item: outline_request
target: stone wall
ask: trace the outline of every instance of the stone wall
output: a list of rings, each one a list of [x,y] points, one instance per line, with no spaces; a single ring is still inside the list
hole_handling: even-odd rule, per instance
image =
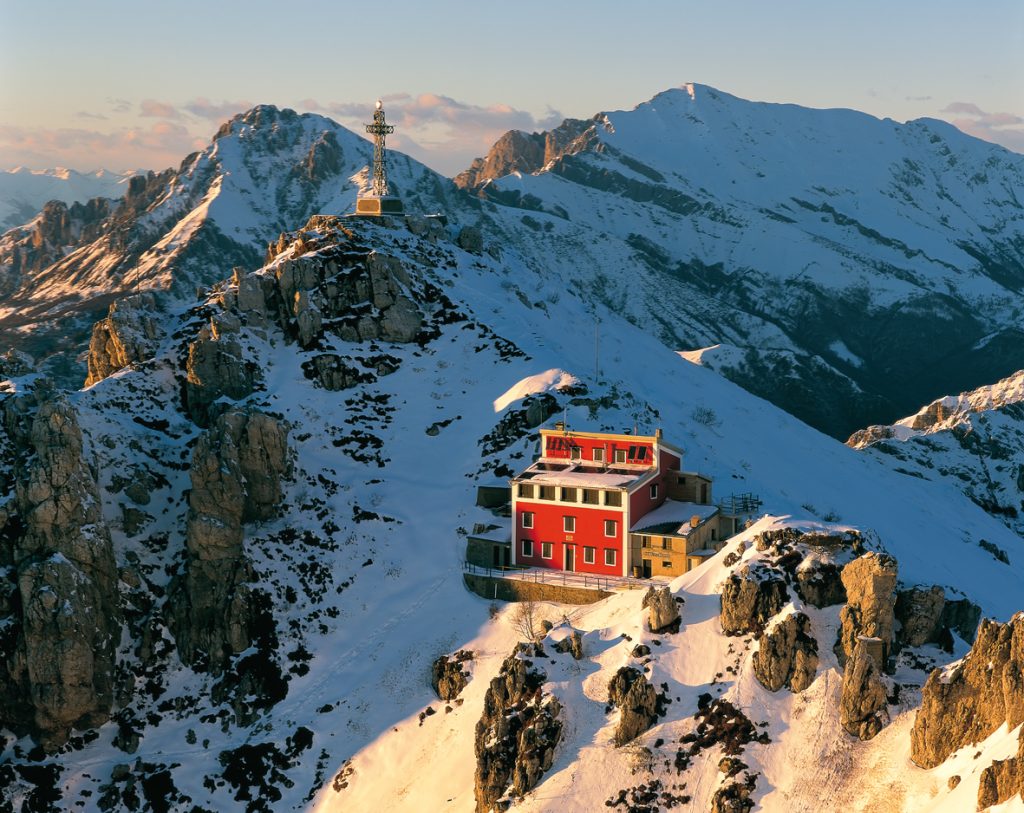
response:
[[[611,592],[573,587],[547,583],[539,583],[500,578],[466,573],[464,577],[465,585],[470,591],[487,599],[515,602],[532,600],[537,601],[548,601],[569,604],[590,604],[611,596]]]

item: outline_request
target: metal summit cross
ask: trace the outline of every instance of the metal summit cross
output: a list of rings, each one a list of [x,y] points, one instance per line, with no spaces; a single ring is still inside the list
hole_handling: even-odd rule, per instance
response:
[[[373,137],[374,143],[373,178],[371,190],[368,194],[361,193],[357,196],[356,215],[403,214],[403,205],[399,198],[390,194],[387,178],[385,137],[394,132],[395,127],[386,123],[382,102],[379,98],[376,103],[372,124],[366,124],[366,132]]]

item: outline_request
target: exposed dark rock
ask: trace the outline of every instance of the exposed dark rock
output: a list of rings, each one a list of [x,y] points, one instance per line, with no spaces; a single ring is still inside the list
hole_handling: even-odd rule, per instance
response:
[[[221,405],[217,403],[222,397],[237,401],[253,393],[259,375],[252,364],[243,359],[242,347],[233,331],[225,332],[212,324],[203,327],[195,340],[189,345],[186,372],[186,403],[190,416],[201,426],[207,426],[215,419]]]
[[[655,633],[678,632],[681,621],[678,603],[667,586],[658,588],[651,586],[645,594],[642,601],[642,607],[649,609],[649,617],[648,621],[651,632]]]
[[[465,226],[459,232],[456,239],[456,244],[468,252],[479,254],[483,251],[483,237],[480,229],[472,226]]]
[[[435,692],[442,701],[449,701],[455,699],[466,685],[469,673],[463,670],[463,664],[473,658],[473,652],[461,650],[452,655],[443,655],[436,659],[432,666],[431,684]]]
[[[939,640],[943,628],[942,621],[945,605],[945,591],[937,585],[930,588],[915,587],[898,592],[894,610],[896,618],[901,624],[898,636],[900,643],[909,646],[919,646]]]
[[[931,673],[922,691],[922,700],[911,734],[911,757],[916,764],[925,768],[935,767],[962,746],[980,742],[1005,723],[1012,730],[1024,721],[1024,616],[1018,615],[1005,624],[986,619],[981,622],[971,651],[947,675],[938,669]]]
[[[756,563],[751,565],[745,565],[727,579],[723,586],[721,594],[721,623],[726,635],[739,635],[761,631],[770,619],[790,601],[783,574],[776,570]]]
[[[7,379],[14,378],[26,375],[34,371],[35,367],[34,361],[29,355],[14,348],[10,348],[0,356],[0,379]]]
[[[581,660],[583,656],[583,650],[582,637],[578,630],[573,630],[570,635],[554,644],[554,648],[557,652],[564,653],[570,653],[575,660]]]
[[[29,435],[18,435],[18,426],[7,423],[14,415],[4,414],[9,431],[31,452],[16,481],[15,514],[8,505],[3,518],[11,545],[4,558],[14,565],[18,594],[8,604],[11,626],[4,638],[6,673],[4,697],[0,703],[4,724],[16,730],[33,727],[46,747],[62,745],[72,727],[98,725],[107,719],[113,698],[114,658],[120,627],[117,593],[117,573],[109,533],[102,519],[99,490],[84,456],[83,438],[74,409],[66,400],[60,399],[43,403],[31,420]]]
[[[250,580],[254,574],[242,550],[243,522],[273,517],[282,496],[281,479],[288,473],[290,464],[287,443],[287,427],[275,419],[258,411],[233,409],[221,415],[195,445],[190,471],[191,483],[186,539],[187,557],[185,572],[172,594],[172,624],[182,659],[188,663],[205,663],[215,674],[221,671],[232,653],[244,651],[253,639]]]
[[[550,769],[562,731],[561,706],[556,698],[541,691],[546,676],[516,652],[507,658],[485,694],[483,715],[476,725],[475,750],[477,761],[475,780],[476,812],[481,813],[504,809],[503,798],[506,794],[521,796],[538,784],[544,772]]]
[[[844,670],[840,708],[840,723],[847,732],[864,740],[872,739],[888,721],[886,688],[882,678],[882,665],[884,657],[884,643],[879,639],[860,636]]]
[[[752,655],[754,674],[763,686],[773,692],[786,686],[796,693],[801,692],[813,682],[818,665],[817,642],[812,633],[810,619],[803,613],[798,612],[787,616],[760,635],[758,642],[759,649]]]
[[[851,657],[860,636],[878,638],[882,643],[882,660],[879,666],[884,668],[888,662],[894,637],[894,622],[895,590],[897,578],[897,564],[894,558],[884,554],[869,552],[845,565],[842,571],[842,580],[847,596],[847,604],[840,612],[841,627],[836,653],[841,664]]]
[[[620,710],[620,717],[613,739],[617,747],[626,744],[651,727],[658,717],[658,696],[653,686],[649,684],[643,673],[633,667],[621,667],[612,678],[608,685],[609,702]]]

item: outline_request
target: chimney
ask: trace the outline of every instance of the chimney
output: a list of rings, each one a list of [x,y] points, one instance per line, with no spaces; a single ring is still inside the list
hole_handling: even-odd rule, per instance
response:
[[[691,528],[695,528],[699,526],[702,518],[698,515],[693,515],[690,520]]]
[[[662,430],[660,427],[655,430],[655,438],[660,440],[662,437]]]

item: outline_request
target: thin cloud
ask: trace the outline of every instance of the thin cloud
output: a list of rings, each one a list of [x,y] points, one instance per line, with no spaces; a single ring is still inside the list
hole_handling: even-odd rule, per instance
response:
[[[939,112],[951,115],[950,122],[960,130],[978,138],[1001,145],[1016,152],[1024,153],[1024,116],[1006,112],[987,112],[974,103],[957,101],[948,105]]]
[[[206,140],[197,138],[179,123],[163,120],[148,126],[122,128],[109,132],[80,128],[27,128],[0,124],[0,154],[5,164],[44,167],[67,166],[85,171],[103,167],[119,170],[142,167],[159,168],[178,165],[185,155],[203,146]],[[88,165],[82,160],[87,157]]]
[[[74,114],[76,118],[98,120],[106,120],[109,118],[103,114],[87,111],[78,111]]]
[[[906,101],[920,102],[927,101],[932,101],[933,97],[929,95],[923,96],[908,96],[904,97]]]
[[[249,101],[228,101],[214,102],[204,97],[198,97],[183,105],[182,109],[190,115],[200,119],[217,121],[221,121],[229,119],[236,114],[248,110],[255,105]]]
[[[180,118],[180,112],[171,104],[150,99],[144,99],[139,106],[139,115],[142,117],[150,117],[168,119],[176,119]]]

